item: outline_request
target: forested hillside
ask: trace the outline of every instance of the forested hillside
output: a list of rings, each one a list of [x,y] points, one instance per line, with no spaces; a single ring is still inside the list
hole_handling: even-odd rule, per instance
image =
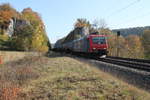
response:
[[[36,12],[34,11],[30,8],[26,8],[21,12],[16,11],[10,4],[4,4],[0,5],[0,50],[7,50],[32,51],[39,51],[46,52],[48,51],[50,47],[50,43],[45,30],[45,26],[40,15]]]
[[[127,38],[129,37],[128,41],[130,41],[129,44],[132,48],[135,48],[135,50],[131,49],[130,52],[131,50],[132,54],[136,55],[140,55],[144,50],[144,57],[148,59],[150,59],[150,26],[147,26],[143,27],[138,27],[132,28],[120,29],[112,30],[112,32],[117,33],[115,32],[120,31],[120,33],[123,37]],[[136,46],[135,44],[136,43],[136,44],[141,45],[141,49]],[[137,52],[139,48],[139,53],[136,54],[136,50]],[[139,41],[138,43],[137,38],[140,38],[138,39]],[[124,49],[124,50],[128,48],[127,47],[125,48]],[[135,43],[134,42],[135,40]]]
[[[146,26],[144,27],[139,27],[131,28],[117,29],[111,30],[114,32],[120,31],[122,33],[120,34],[124,36],[133,35],[137,35],[141,36],[145,29],[146,30],[150,30],[150,26]]]

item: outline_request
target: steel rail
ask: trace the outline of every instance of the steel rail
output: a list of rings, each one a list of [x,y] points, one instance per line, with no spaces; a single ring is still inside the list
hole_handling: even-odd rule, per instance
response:
[[[142,70],[148,72],[150,72],[150,63],[147,63],[146,61],[146,63],[142,61],[141,62],[139,61],[138,63],[138,58],[135,62],[135,60],[131,60],[126,58],[127,59],[121,59],[123,58],[119,59],[120,58],[114,59],[116,58],[112,58],[108,57],[110,58],[99,58],[95,60],[97,60],[105,62],[114,64],[123,66],[136,69]]]

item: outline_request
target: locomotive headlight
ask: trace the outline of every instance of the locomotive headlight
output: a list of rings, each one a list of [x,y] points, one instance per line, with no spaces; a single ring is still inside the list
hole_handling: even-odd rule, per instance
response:
[[[105,47],[104,49],[106,49]]]
[[[96,48],[93,48],[94,51]]]

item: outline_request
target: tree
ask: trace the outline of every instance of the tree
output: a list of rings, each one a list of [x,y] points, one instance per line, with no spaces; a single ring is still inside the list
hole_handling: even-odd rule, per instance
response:
[[[124,37],[123,36],[117,37],[117,35],[115,34],[112,34],[108,35],[108,45],[109,49],[108,47],[109,55],[112,56],[127,57],[128,52],[127,47],[127,45]]]
[[[144,50],[139,36],[135,35],[128,35],[130,36],[126,37],[126,39],[128,46],[128,56],[131,58],[143,58],[144,54]]]
[[[144,49],[143,49],[141,41],[139,36],[135,35],[129,35],[129,36],[125,38],[122,36],[116,37],[118,36],[114,34],[110,34],[112,35],[109,35],[108,39],[109,49],[108,48],[109,52],[109,55],[112,56],[116,56],[130,58],[143,58],[144,56]]]
[[[0,48],[1,50],[6,48],[6,46],[4,46],[7,41],[9,40],[9,36],[5,34],[1,35],[0,36]]]
[[[148,57],[150,60],[150,30],[145,30],[142,35],[142,43],[144,48],[144,52],[147,59]]]
[[[86,27],[90,28],[91,26],[90,22],[88,21],[86,20],[88,19],[79,18],[81,19],[77,19],[77,21],[76,21],[74,26],[75,28],[80,27],[78,28],[82,27]]]
[[[93,26],[97,29],[106,29],[107,28],[107,24],[105,20],[106,19],[99,19],[101,20],[95,19],[93,22]]]
[[[50,45],[48,37],[47,37],[44,24],[40,16],[37,12],[34,12],[31,8],[27,8],[25,9],[20,13],[19,13],[12,7],[8,4],[4,4],[0,5],[0,35],[2,36],[6,35],[4,34],[10,24],[10,22],[12,19],[14,23],[13,26],[13,35],[8,39],[9,40],[2,43],[4,44],[11,47],[14,50],[29,51],[40,51],[47,52],[49,49]]]
[[[33,31],[34,31],[32,26],[30,25],[26,25],[24,26],[18,27],[17,31],[17,35],[13,36],[10,45],[11,43],[10,47],[11,45],[11,48],[15,49],[15,50],[28,51],[31,49],[32,35]]]
[[[31,39],[31,48],[29,48],[33,51],[42,51],[47,52],[49,49],[49,42],[48,38],[46,34],[45,27],[43,21],[42,22],[41,18],[37,12],[32,11],[32,10],[31,8],[27,8],[23,10],[22,13],[23,17],[30,22],[31,26],[33,27],[33,31],[31,35],[32,36]]]
[[[98,34],[108,34],[113,33],[111,31],[107,26],[107,24],[105,20],[103,19],[97,20],[99,19],[96,19],[94,20],[92,26],[93,24],[93,28],[96,28],[94,29],[100,33]]]
[[[8,4],[2,4],[4,5],[0,5],[0,24],[1,32],[0,33],[3,34],[4,34],[4,31],[8,28],[10,21],[11,18],[16,17],[17,17],[18,14],[17,11]]]

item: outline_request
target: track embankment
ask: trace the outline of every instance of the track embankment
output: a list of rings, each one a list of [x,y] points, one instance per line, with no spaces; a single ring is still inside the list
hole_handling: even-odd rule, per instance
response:
[[[128,65],[127,62],[126,63],[125,61],[126,65],[127,66],[124,66],[125,64],[121,63],[120,63],[116,61],[117,62],[106,61],[106,58],[105,60],[97,61],[99,60],[84,59],[83,57],[83,61],[93,65],[100,69],[101,70],[105,72],[107,72],[116,77],[122,80],[127,82],[128,83],[136,86],[142,89],[144,89],[150,92],[150,73],[148,69],[147,71],[145,66],[145,68],[142,68],[142,66],[135,66],[135,64],[129,64],[129,65],[128,67],[127,64]],[[117,64],[119,65],[116,65]]]

